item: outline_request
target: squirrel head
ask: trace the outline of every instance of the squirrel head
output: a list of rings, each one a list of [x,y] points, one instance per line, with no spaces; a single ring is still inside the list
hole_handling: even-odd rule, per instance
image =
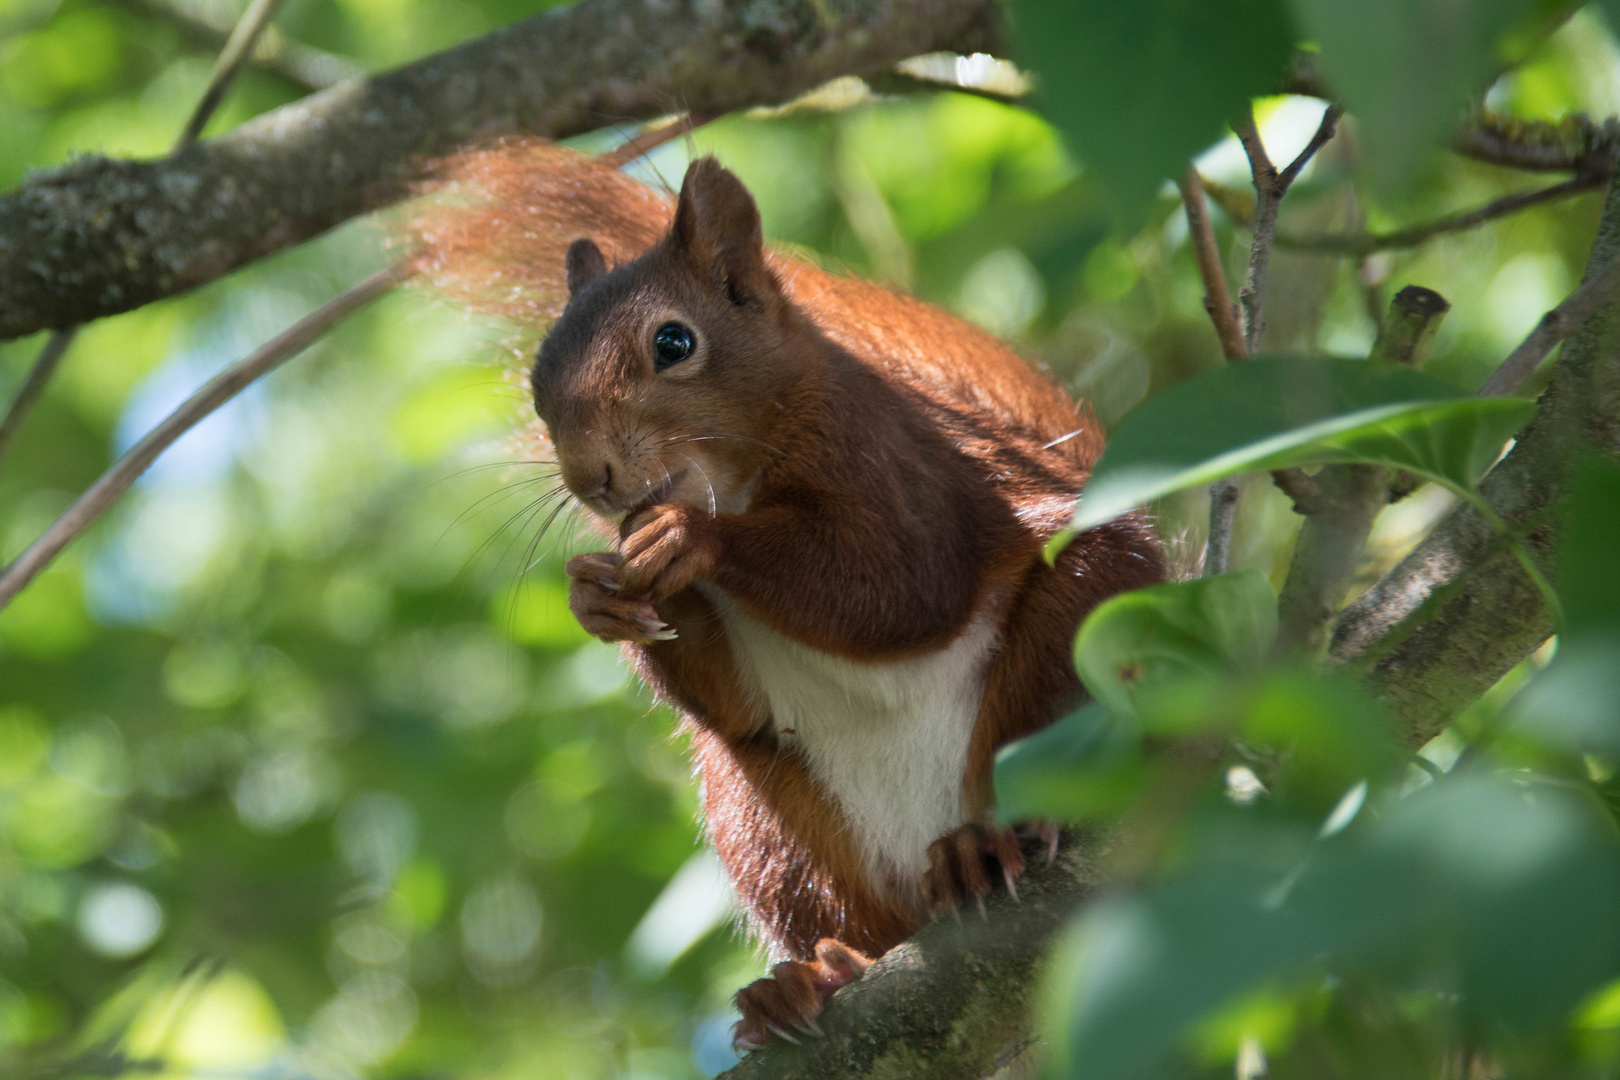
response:
[[[611,269],[594,241],[578,238],[566,250],[568,305],[541,346],[530,378],[536,407],[551,435],[564,483],[590,510],[614,522],[638,506],[679,499],[733,514],[745,509],[757,479],[781,454],[768,444],[795,385],[815,358],[810,323],[797,316],[767,262],[757,206],[742,182],[710,156],[694,161],[686,172],[672,225],[661,241],[636,259]]]

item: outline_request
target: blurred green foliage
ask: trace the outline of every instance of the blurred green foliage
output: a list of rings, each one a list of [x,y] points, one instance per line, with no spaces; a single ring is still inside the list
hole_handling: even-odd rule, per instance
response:
[[[537,330],[488,325],[415,292],[397,293],[363,313],[183,439],[106,519],[0,614],[0,1075],[689,1077],[717,1071],[728,1059],[729,994],[763,968],[728,929],[712,862],[700,854],[694,792],[671,719],[636,688],[614,650],[586,640],[566,612],[561,565],[594,542],[570,514],[542,538],[534,499],[549,489],[532,440],[515,342]],[[1224,790],[1255,793],[1243,777],[1201,786],[1185,832],[1165,841],[1170,868],[1075,938],[1079,949],[1137,959],[1139,936],[1238,927],[1229,942],[1191,932],[1190,951],[1059,987],[1075,1040],[1105,1034],[1115,1071],[1128,1072],[1146,1039],[1224,1073],[1255,1048],[1314,1075],[1421,1070],[1448,1051],[1451,1034],[1516,1013],[1518,998],[1465,1016],[1457,983],[1380,983],[1377,933],[1431,934],[1491,987],[1506,958],[1478,957],[1486,927],[1548,901],[1524,869],[1608,866],[1607,821],[1596,825],[1585,794],[1619,806],[1608,744],[1537,730],[1531,695],[1509,725],[1501,717],[1522,672],[1430,749],[1449,767],[1463,739],[1496,732],[1490,765],[1540,771],[1507,781],[1479,770],[1409,806],[1400,798],[1422,781],[1404,767],[1377,770],[1386,741],[1373,709],[1303,675],[1232,674],[1156,698],[1141,724],[1181,733],[1205,722],[1253,741],[1274,796],[1236,804]],[[689,153],[713,151],[745,177],[774,241],[910,289],[995,329],[1046,363],[1111,426],[1147,397],[1219,364],[1177,202],[1157,179],[1189,154],[1217,181],[1245,179],[1235,141],[1220,138],[1221,97],[1157,137],[1157,115],[1189,94],[1137,67],[1199,46],[1097,50],[1147,96],[1099,97],[1095,123],[1140,160],[1112,161],[1081,124],[953,93],[729,117],[635,168],[652,183],[674,181]],[[385,232],[362,222],[196,292],[87,327],[0,470],[0,558],[12,558],[122,449],[211,374],[384,260]],[[1595,195],[1361,263],[1279,253],[1273,269],[1267,350],[1364,356],[1375,331],[1368,309],[1409,281],[1444,292],[1454,305],[1428,369],[1469,391],[1579,275],[1599,205]],[[184,121],[213,60],[147,10],[118,0],[0,0],[0,184],[85,152],[156,155]],[[277,25],[290,36],[379,69],[439,49],[544,7],[509,0],[288,0]],[[1493,197],[1523,184],[1519,176],[1455,159],[1432,160],[1396,203],[1353,185],[1362,163],[1341,139],[1290,196],[1284,224],[1302,229],[1385,228]],[[1620,110],[1620,54],[1598,15],[1574,17],[1490,90],[1491,104],[1547,118],[1572,109]],[[1166,772],[1139,754],[1143,728],[1120,728],[1100,706],[1046,734],[1067,767],[1040,802],[1085,817],[1123,809],[1162,786]],[[1233,563],[1260,592],[1275,586],[1285,565],[1294,518],[1268,484],[1248,490]],[[1301,931],[1288,952],[1253,945],[1266,917],[1249,900],[1307,866],[1283,908],[1302,926],[1373,890],[1354,941]],[[1620,992],[1596,993],[1563,1031],[1564,1051],[1545,1060],[1611,1063],[1620,1050]],[[1392,563],[1446,506],[1447,495],[1423,492],[1385,514],[1364,562],[1362,584]],[[1261,103],[1261,131],[1279,161],[1314,131],[1321,106],[1289,98]],[[278,76],[246,70],[210,132],[297,98]],[[1195,494],[1159,503],[1162,526],[1177,551],[1198,547]],[[10,397],[41,342],[0,345],[0,396]],[[1357,813],[1319,840],[1325,814],[1361,776],[1374,815]],[[1587,968],[1558,959],[1537,996],[1566,1007]],[[1116,219],[1120,176],[1136,183],[1140,225]],[[1584,919],[1607,878],[1568,878]],[[1492,845],[1507,805],[1540,807]],[[1476,891],[1481,924],[1446,921]],[[1235,271],[1242,237],[1218,222]],[[1321,956],[1349,958],[1336,982]]]

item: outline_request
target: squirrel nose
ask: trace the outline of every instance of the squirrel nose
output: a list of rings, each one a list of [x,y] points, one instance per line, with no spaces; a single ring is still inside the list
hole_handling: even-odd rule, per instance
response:
[[[604,464],[602,471],[602,478],[600,483],[596,490],[592,492],[590,497],[594,498],[598,498],[608,493],[612,484],[612,477],[611,464]]]

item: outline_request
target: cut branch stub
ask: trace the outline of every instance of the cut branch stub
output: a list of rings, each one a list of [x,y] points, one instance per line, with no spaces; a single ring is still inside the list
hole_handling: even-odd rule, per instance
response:
[[[1445,315],[1452,306],[1438,293],[1422,286],[1408,285],[1399,291],[1393,299],[1370,354],[1371,361],[1403,364],[1415,367],[1422,367]]]

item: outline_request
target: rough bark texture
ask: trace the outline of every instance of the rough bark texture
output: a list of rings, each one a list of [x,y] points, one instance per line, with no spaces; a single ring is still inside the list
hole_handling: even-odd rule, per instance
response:
[[[1052,934],[1101,881],[1099,841],[1067,833],[1056,863],[1046,867],[1038,855],[1020,886],[1020,901],[999,890],[987,903],[987,920],[968,906],[959,921],[943,916],[877,961],[861,979],[835,994],[819,1019],[825,1038],[804,1038],[798,1046],[779,1041],[749,1055],[722,1080],[823,1080],[831,1076],[857,1080],[972,1080],[994,1075],[1028,1047],[1031,1029],[1030,1005],[1038,968]]]
[[[1550,635],[1554,629],[1541,595],[1486,520],[1465,505],[1448,516],[1396,569],[1347,609],[1335,632],[1330,657],[1363,667],[1381,695],[1411,727],[1415,743],[1426,741]],[[1482,495],[1509,525],[1528,533],[1528,545],[1544,573],[1556,580],[1556,518],[1572,461],[1584,450],[1620,456],[1620,295],[1612,295],[1582,329],[1567,340],[1537,414],[1508,455],[1484,478]],[[1620,264],[1620,182],[1612,184],[1585,278],[1592,281]]]
[[[996,44],[996,4],[986,0],[586,0],[574,7],[553,10],[389,73],[347,82],[261,117],[172,159],[133,162],[91,156],[31,177],[0,201],[0,340],[118,313],[212,280],[245,263],[310,237],[407,192],[413,164],[483,138],[510,132],[564,137],[620,121],[645,119],[687,108],[715,112],[787,100],[837,75],[875,73],[911,55],[949,48],[988,48]]]

